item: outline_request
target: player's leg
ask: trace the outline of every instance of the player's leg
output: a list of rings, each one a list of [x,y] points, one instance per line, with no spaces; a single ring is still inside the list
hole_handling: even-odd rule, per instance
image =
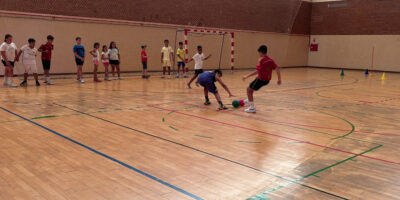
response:
[[[193,76],[187,84],[187,87],[190,88],[191,88],[191,83],[197,78],[200,73],[200,71],[199,70],[195,70],[195,74]]]
[[[122,80],[122,78],[120,74],[120,67],[119,62],[117,66],[116,64],[116,68],[119,81],[120,80]]]
[[[25,72],[24,70],[24,72],[23,77],[24,75],[24,79],[20,84],[20,86],[27,86],[28,73],[30,68],[30,66],[26,64],[23,64]]]
[[[269,84],[269,81],[262,81],[257,78],[252,82],[251,82],[248,88],[247,89],[247,94],[248,98],[249,99],[245,100],[245,104],[246,104],[250,107],[246,109],[245,108],[245,112],[251,113],[255,113],[256,111],[255,105],[254,102],[254,96],[253,98],[254,91],[257,91],[262,87]]]
[[[33,74],[36,84],[36,86],[40,86],[40,84],[38,78],[38,72],[36,64],[34,64],[30,66],[30,70]]]
[[[167,62],[168,74],[168,78],[171,78],[171,73],[170,75],[171,71],[171,68],[172,64],[171,66],[171,61],[169,61]]]
[[[208,89],[207,88],[203,86],[204,88],[204,92],[205,100],[204,105],[210,105],[211,103],[208,96]]]
[[[109,77],[109,64],[104,62],[103,64],[105,69],[105,70],[104,80],[108,80],[106,81],[110,80]]]
[[[12,87],[16,87],[16,86],[13,81],[14,72],[13,67],[14,69],[14,65],[15,63],[14,62],[10,62],[11,66],[7,67],[9,68],[9,80],[10,78],[9,82],[9,86]]]
[[[115,68],[116,68],[114,64],[111,64],[111,68],[113,79],[116,80],[115,73]]]

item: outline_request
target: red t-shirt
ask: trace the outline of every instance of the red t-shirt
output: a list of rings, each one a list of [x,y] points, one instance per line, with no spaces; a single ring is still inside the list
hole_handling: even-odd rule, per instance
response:
[[[273,60],[267,56],[263,56],[265,57],[260,58],[258,64],[256,68],[258,72],[258,79],[262,80],[263,81],[267,81],[271,80],[272,71],[277,68],[277,65],[274,60]]]
[[[142,51],[141,54],[141,58],[142,62],[147,62],[147,53],[144,51]]]
[[[41,55],[42,60],[51,60],[52,51],[54,48],[53,44],[45,43],[47,44],[43,44],[39,47],[39,50],[43,51],[42,52],[42,57]]]

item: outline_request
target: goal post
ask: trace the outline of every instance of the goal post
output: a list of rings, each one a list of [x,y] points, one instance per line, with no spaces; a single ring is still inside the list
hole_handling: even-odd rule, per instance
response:
[[[189,41],[189,34],[192,33],[203,34],[218,35],[222,35],[222,40],[220,52],[219,65],[218,67],[221,68],[221,62],[223,51],[225,40],[225,36],[230,36],[231,43],[230,54],[230,68],[233,73],[234,67],[234,45],[235,47],[234,39],[235,35],[234,32],[230,32],[226,31],[209,29],[197,29],[187,28],[183,30],[184,33],[184,41],[185,59],[186,63],[188,61],[189,49],[189,45],[188,47]],[[183,31],[182,30],[178,30],[181,31]]]

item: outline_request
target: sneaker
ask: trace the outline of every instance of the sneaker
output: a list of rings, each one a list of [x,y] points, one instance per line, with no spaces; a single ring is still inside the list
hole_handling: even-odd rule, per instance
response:
[[[117,77],[113,76],[113,80],[117,80]]]
[[[165,78],[165,75],[162,75],[161,78]]]
[[[145,78],[147,79],[151,76],[149,75],[145,76]]]
[[[7,85],[10,87],[17,87],[17,85],[16,85],[12,82]]]
[[[39,81],[36,81],[36,86],[40,86],[40,85]]]
[[[76,79],[76,82],[80,83],[82,81],[80,79]]]
[[[47,83],[47,79],[45,79],[43,83]]]
[[[23,86],[27,86],[27,81],[25,79],[24,81],[20,83],[20,86],[25,87]]]
[[[190,85],[188,84],[187,83],[187,88],[190,89],[192,89]]]
[[[206,101],[205,100],[204,105],[210,105],[212,103],[210,101]]]
[[[111,81],[113,80],[109,77],[108,76],[107,81]]]
[[[95,79],[94,78],[94,82],[103,82],[101,80]]]
[[[255,113],[256,111],[256,109],[254,108],[250,108],[243,110],[247,113]]]
[[[171,75],[168,75],[168,79],[171,79]]]
[[[84,79],[80,79],[80,81],[79,79],[80,83],[85,83]]]
[[[224,105],[222,106],[221,106],[217,109],[220,110],[224,110],[229,109]]]
[[[122,77],[118,77],[119,80],[123,80],[123,78]]]
[[[53,83],[50,78],[49,78],[46,83],[49,85],[53,85]]]
[[[147,77],[144,75],[142,75],[143,80],[145,78]]]
[[[183,75],[184,78],[188,78],[188,75],[186,74]]]
[[[175,78],[179,78],[181,76],[178,74],[176,74]]]
[[[246,106],[249,106],[250,104],[248,99],[245,99],[244,102]]]
[[[195,82],[195,84],[198,88],[200,86],[198,82]]]

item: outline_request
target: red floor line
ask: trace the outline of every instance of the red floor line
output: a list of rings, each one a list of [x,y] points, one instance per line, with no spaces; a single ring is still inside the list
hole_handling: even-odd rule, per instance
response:
[[[327,146],[314,143],[284,136],[279,135],[267,132],[249,128],[224,122],[206,118],[204,117],[194,115],[174,110],[164,108],[151,105],[147,105],[147,106],[162,110],[168,111],[170,112],[174,111],[175,114],[179,114],[187,116],[217,123],[222,124],[229,126],[251,131],[268,135],[293,141],[300,142],[314,146],[332,150],[335,151],[358,156],[375,160],[395,165],[400,166],[400,163],[392,161],[382,159],[363,155],[343,150],[330,147]]]
[[[268,122],[272,122],[280,124],[284,124],[291,125],[307,127],[313,128],[317,128],[331,130],[347,132],[351,130],[325,127],[321,126],[310,125],[294,123],[289,122],[285,122],[273,120],[271,120],[259,117],[251,116],[243,114],[240,114],[229,111],[221,111],[223,112],[238,116],[244,117],[251,118]],[[356,133],[374,134],[378,135],[395,136],[400,136],[400,134],[386,133],[369,132],[365,131],[352,131]],[[203,108],[203,107],[198,105],[185,102],[179,102],[187,105],[196,106],[202,108]],[[205,106],[204,109],[208,109],[209,108],[205,108]]]
[[[345,83],[335,84],[320,86],[307,87],[299,88],[289,89],[281,90],[277,90],[266,92],[267,93],[285,92],[290,91],[294,91],[310,89],[321,88],[331,87],[345,85],[350,85],[358,82],[356,81],[355,81],[351,83]]]

